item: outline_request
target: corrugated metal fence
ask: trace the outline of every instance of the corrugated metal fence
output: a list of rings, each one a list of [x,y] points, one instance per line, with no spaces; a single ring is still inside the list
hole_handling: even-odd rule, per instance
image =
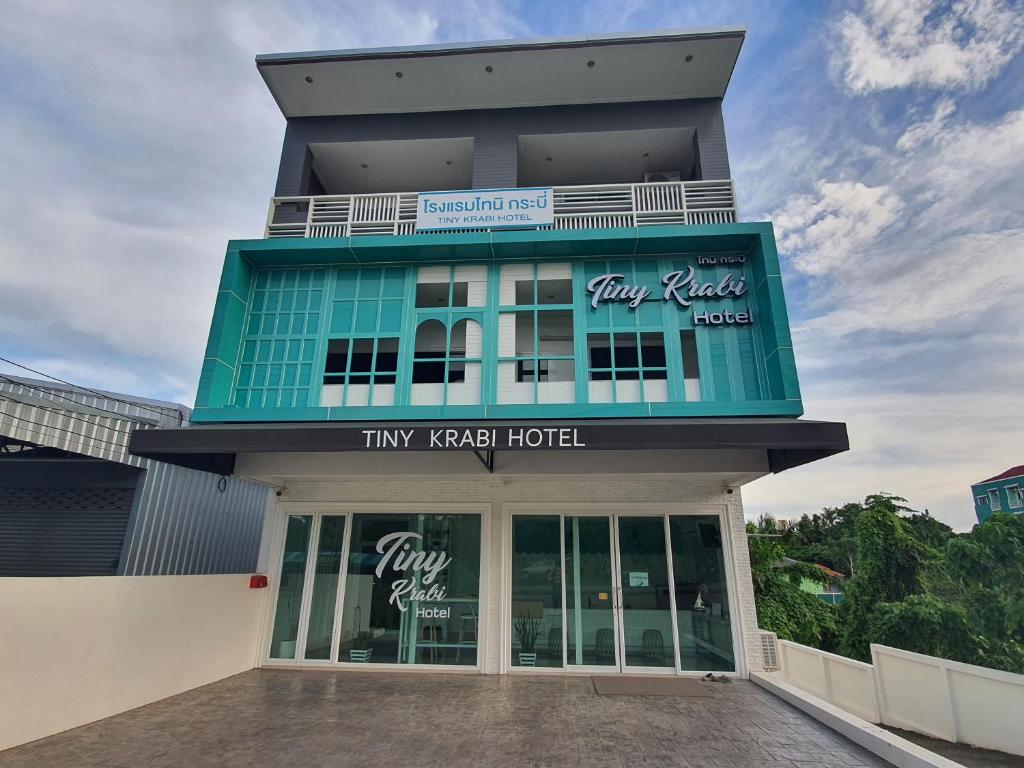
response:
[[[32,511],[31,529],[15,525],[0,533],[21,551],[17,557],[34,563],[51,576],[55,560],[44,555],[59,540],[67,563],[89,560],[90,568],[66,573],[98,573],[94,562],[99,556],[120,575],[218,574],[252,572],[256,567],[268,491],[264,486],[234,478],[228,478],[135,457],[127,452],[129,436],[137,428],[178,427],[191,414],[187,408],[176,404],[86,390],[43,381],[6,376],[0,378],[0,435],[13,440],[141,469],[126,523],[119,520],[123,537],[110,541],[110,521],[95,519],[90,524],[88,504],[58,504],[49,492],[62,481],[50,470],[50,477],[30,483],[18,483],[20,497],[51,501],[18,511],[20,520]],[[96,551],[98,530],[92,530],[93,523],[106,531],[101,553]],[[109,511],[106,516],[127,514],[121,509]],[[85,498],[84,484],[80,493],[67,498]],[[77,486],[63,489],[65,496]]]

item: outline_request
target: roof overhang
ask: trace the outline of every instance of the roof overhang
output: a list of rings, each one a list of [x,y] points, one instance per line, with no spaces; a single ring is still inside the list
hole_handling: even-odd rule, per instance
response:
[[[688,419],[626,419],[501,421],[277,423],[216,424],[169,429],[141,430],[132,433],[130,450],[134,455],[218,474],[232,475],[238,454],[389,452],[475,452],[494,471],[501,471],[500,460],[495,468],[494,455],[509,451],[579,452],[584,451],[764,451],[769,472],[776,473],[845,451],[849,448],[846,424],[786,418]]]
[[[618,35],[601,35],[418,46],[257,55],[257,67],[285,117],[398,113],[724,97],[746,32],[742,27],[699,30],[677,30]]]

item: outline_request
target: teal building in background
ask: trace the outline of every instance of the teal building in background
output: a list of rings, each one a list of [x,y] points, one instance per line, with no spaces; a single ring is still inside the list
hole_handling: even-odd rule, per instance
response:
[[[979,522],[985,522],[994,512],[1005,511],[1017,514],[1024,513],[1024,464],[1010,468],[1002,473],[972,485],[971,490],[974,501],[975,512]]]
[[[746,675],[762,666],[741,497],[743,484],[848,450],[846,424],[805,420],[773,224],[740,218],[729,163],[722,104],[746,32],[740,28],[261,55],[255,62],[286,123],[276,187],[262,234],[228,241],[191,424],[133,434],[133,453],[209,472],[244,477],[272,487],[258,567],[269,583],[259,645],[263,666],[286,668],[359,665],[382,671],[406,667],[516,674],[553,672]]]

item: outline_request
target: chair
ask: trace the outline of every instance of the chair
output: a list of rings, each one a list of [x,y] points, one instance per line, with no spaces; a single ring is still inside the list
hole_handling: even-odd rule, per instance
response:
[[[613,630],[609,628],[602,628],[597,630],[595,641],[595,645],[596,655],[599,662],[603,660],[610,660],[614,661],[615,655],[615,647]]]
[[[458,646],[456,650],[455,663],[458,664],[460,660],[462,647],[463,645],[476,647],[477,643],[477,618],[470,607],[470,613],[461,615],[459,619]],[[466,641],[466,629],[468,625],[472,635],[472,640]]]
[[[422,632],[421,639],[429,643],[429,648],[431,663],[436,663],[437,643],[443,642],[444,634],[443,628],[438,624],[425,624],[422,628]]]
[[[552,658],[558,660],[560,667],[562,660],[562,631],[561,627],[549,629],[548,638],[548,651]]]
[[[664,663],[666,655],[664,640],[661,632],[656,629],[648,629],[643,631],[641,643],[643,658],[654,660],[660,663]]]

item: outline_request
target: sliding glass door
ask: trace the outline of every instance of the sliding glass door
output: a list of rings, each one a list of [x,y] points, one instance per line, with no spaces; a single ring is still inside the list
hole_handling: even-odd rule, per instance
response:
[[[621,637],[622,656],[624,667],[657,668],[676,668],[674,647],[671,596],[669,585],[669,570],[663,516],[617,517],[617,531],[619,567],[619,610],[622,628]]]
[[[735,665],[725,565],[718,515],[637,514],[585,515],[521,514],[512,516],[512,530],[509,663],[514,668],[594,669],[652,673],[734,671]]]

